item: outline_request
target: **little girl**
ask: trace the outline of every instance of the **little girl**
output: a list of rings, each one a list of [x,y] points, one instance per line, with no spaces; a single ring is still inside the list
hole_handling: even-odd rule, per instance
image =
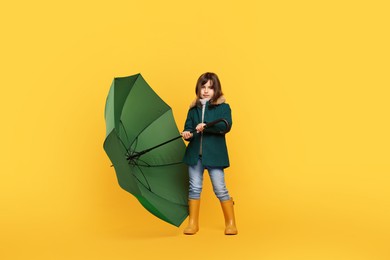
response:
[[[231,129],[232,122],[230,106],[226,103],[222,91],[220,82],[216,74],[208,72],[201,75],[197,82],[195,90],[197,96],[190,106],[182,135],[185,140],[189,142],[183,160],[188,166],[189,176],[189,224],[184,230],[184,234],[191,235],[196,233],[199,229],[198,219],[199,215],[200,198],[200,194],[202,190],[204,169],[208,170],[211,179],[214,192],[220,201],[225,220],[225,235],[235,235],[238,233],[235,222],[233,205],[234,203],[227,190],[224,177],[224,168],[229,167],[229,160],[224,131]],[[229,125],[228,127],[222,122],[216,124],[212,126],[205,128],[206,124],[218,119],[224,119]],[[190,133],[195,129],[197,133]]]

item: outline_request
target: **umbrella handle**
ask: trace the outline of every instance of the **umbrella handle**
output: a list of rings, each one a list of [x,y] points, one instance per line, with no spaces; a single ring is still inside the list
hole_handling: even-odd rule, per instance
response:
[[[222,118],[215,120],[206,124],[204,128],[206,129],[220,122],[223,122],[225,124],[226,128],[226,130],[224,131],[220,131],[219,134],[225,134],[229,132],[231,128],[229,124],[226,119]]]
[[[231,129],[230,125],[226,119],[222,118],[215,120],[206,124],[204,127],[204,129],[206,129],[217,124],[217,123],[222,122],[225,124],[226,128],[226,130],[224,131],[219,131],[218,134],[224,134],[228,133]],[[198,133],[196,129],[193,130],[189,132],[193,134]]]

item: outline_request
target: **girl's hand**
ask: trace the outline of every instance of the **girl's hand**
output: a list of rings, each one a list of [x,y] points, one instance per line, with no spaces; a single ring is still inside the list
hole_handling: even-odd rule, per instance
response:
[[[206,125],[205,123],[201,123],[197,125],[196,128],[197,133],[202,132],[203,132],[204,128]]]
[[[181,135],[184,139],[188,139],[192,138],[193,134],[189,131],[183,131],[181,134]]]

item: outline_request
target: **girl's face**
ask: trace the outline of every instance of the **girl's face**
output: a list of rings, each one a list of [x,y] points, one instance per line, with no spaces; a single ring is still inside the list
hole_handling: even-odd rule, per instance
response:
[[[214,94],[214,89],[213,84],[211,80],[209,80],[201,87],[200,98],[202,99],[206,98],[210,99],[213,98]]]

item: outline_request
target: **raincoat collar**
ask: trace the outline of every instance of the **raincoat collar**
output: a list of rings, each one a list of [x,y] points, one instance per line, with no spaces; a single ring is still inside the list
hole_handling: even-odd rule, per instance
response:
[[[223,103],[225,103],[226,100],[224,96],[220,96],[217,100],[212,102],[211,105],[219,105]],[[197,97],[196,99],[192,101],[190,105],[190,109],[200,104],[199,100]]]

